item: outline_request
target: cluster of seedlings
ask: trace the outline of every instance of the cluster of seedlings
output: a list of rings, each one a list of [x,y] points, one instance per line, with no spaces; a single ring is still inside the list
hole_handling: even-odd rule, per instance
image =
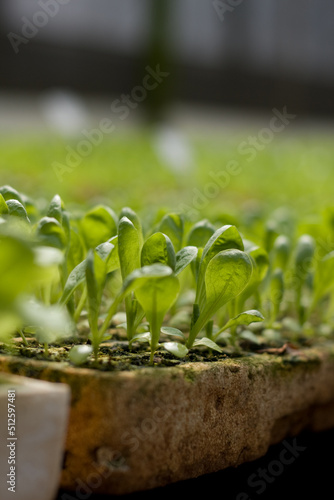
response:
[[[286,219],[252,220],[241,231],[233,224],[215,224],[206,219],[193,221],[178,213],[162,213],[154,220],[142,220],[132,208],[125,207],[118,214],[108,206],[100,204],[84,210],[79,206],[68,211],[58,194],[51,201],[33,200],[9,186],[1,186],[0,191],[0,340],[9,346],[18,336],[26,346],[31,336],[44,346],[46,356],[49,345],[66,338],[77,339],[77,344],[70,350],[69,357],[74,364],[83,364],[88,358],[99,359],[101,345],[110,339],[110,328],[121,313],[125,319],[117,328],[122,331],[130,349],[139,343],[149,352],[151,365],[158,349],[167,351],[177,358],[186,358],[191,349],[222,352],[223,345],[238,350],[242,339],[254,344],[282,338],[283,332],[288,331],[298,337],[331,336],[334,278],[334,245],[327,236],[333,232],[331,214],[308,226],[290,224],[289,215]],[[77,333],[84,317],[88,321],[89,330],[85,339]]]

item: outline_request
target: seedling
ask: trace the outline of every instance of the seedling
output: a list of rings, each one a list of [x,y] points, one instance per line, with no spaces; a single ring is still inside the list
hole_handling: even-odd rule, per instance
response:
[[[194,310],[193,322],[187,342],[187,347],[191,348],[194,343],[197,336],[218,310],[229,302],[234,299],[243,291],[250,279],[252,272],[252,264],[248,255],[241,250],[235,249],[220,251],[207,262],[204,260],[208,253],[204,254],[202,258],[206,268],[204,276],[205,290],[205,296],[202,291],[200,303],[202,305]],[[197,345],[204,341],[200,340]]]

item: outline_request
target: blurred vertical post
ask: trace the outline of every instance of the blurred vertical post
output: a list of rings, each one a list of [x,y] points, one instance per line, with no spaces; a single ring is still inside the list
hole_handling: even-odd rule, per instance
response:
[[[170,101],[171,95],[171,83],[173,80],[173,72],[171,68],[171,61],[168,43],[169,32],[170,8],[173,3],[171,0],[149,0],[151,23],[147,51],[145,55],[145,67],[148,65],[155,69],[158,64],[162,71],[170,73],[168,77],[150,94],[149,98],[145,101],[147,118],[152,123],[156,123],[163,120],[165,111]]]

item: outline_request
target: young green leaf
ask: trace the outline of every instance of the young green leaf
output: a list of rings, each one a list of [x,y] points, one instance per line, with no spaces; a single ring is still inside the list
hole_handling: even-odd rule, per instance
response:
[[[64,254],[59,249],[47,246],[36,246],[34,248],[35,260],[36,264],[40,267],[46,268],[50,266],[59,266],[63,262],[64,258]]]
[[[175,356],[179,358],[183,358],[187,355],[189,351],[185,345],[178,342],[166,342],[162,344],[165,349],[169,352]]]
[[[183,216],[175,213],[171,213],[165,215],[160,222],[158,228],[159,232],[166,234],[171,240],[176,253],[182,248],[184,231],[184,221]]]
[[[5,215],[7,215],[9,212],[8,206],[7,206],[6,202],[1,193],[0,194],[0,216]]]
[[[10,309],[18,296],[22,293],[33,293],[40,277],[41,272],[36,262],[36,257],[33,247],[29,241],[15,234],[10,234],[6,229],[5,224],[1,225],[0,240],[0,304],[5,309]]]
[[[197,256],[198,252],[198,249],[194,246],[186,246],[181,249],[176,255],[175,274],[176,275],[180,274]]]
[[[22,204],[25,208],[27,213],[27,215],[31,223],[34,224],[37,222],[40,217],[40,211],[38,207],[38,203],[34,200],[27,196],[23,194],[21,195],[22,199]]]
[[[99,244],[109,240],[113,236],[117,235],[117,226],[118,222],[117,217],[113,210],[106,206],[102,205],[98,205],[87,212],[80,222],[80,225],[83,238],[86,245],[87,249],[97,247]]]
[[[235,226],[229,225],[225,225],[216,231],[209,240],[205,246],[203,252],[201,266],[205,269],[212,258],[220,252],[224,250],[231,249],[235,249],[244,250],[244,246],[243,241],[240,234]]]
[[[310,271],[313,261],[315,249],[315,242],[312,236],[305,234],[298,239],[296,248],[295,257],[295,270],[294,268],[295,276],[295,287],[296,305],[296,309],[298,313],[300,323],[302,323],[304,319],[304,308],[302,304],[302,293],[305,282],[308,275]]]
[[[69,275],[67,280],[61,297],[59,303],[64,305],[67,304],[73,294],[80,284],[85,281],[86,275],[86,259],[76,266]]]
[[[118,251],[121,273],[123,281],[136,269],[140,268],[141,237],[138,231],[132,222],[127,217],[123,216],[119,222],[118,231]],[[136,320],[138,309],[138,304],[134,301],[134,297],[128,296],[125,299],[125,306],[127,321],[127,334],[129,341],[135,333],[137,323]]]
[[[104,333],[108,327],[113,316],[116,314],[117,308],[122,301],[126,299],[127,296],[149,282],[153,278],[163,278],[172,275],[173,271],[170,267],[160,264],[155,264],[143,267],[135,270],[124,280],[121,288],[110,307],[104,322],[100,330],[100,334]]]
[[[140,247],[142,247],[143,243],[143,234],[142,225],[137,213],[130,208],[129,207],[125,207],[121,210],[119,219],[121,220],[123,217],[127,217],[132,223],[136,229],[137,229],[140,243]]]
[[[312,308],[324,297],[333,290],[334,286],[334,251],[331,251],[318,261],[315,272],[314,281],[313,299]]]
[[[87,361],[93,350],[92,346],[87,344],[83,345],[77,345],[73,346],[69,352],[69,358],[71,362],[75,365],[79,366],[83,364]]]
[[[268,272],[269,266],[269,257],[266,251],[262,248],[253,244],[251,244],[244,249],[251,259],[253,268],[253,272],[251,277],[247,285],[242,293],[238,296],[237,301],[237,311],[242,311],[245,303],[248,298],[255,294],[264,280]],[[257,294],[258,302],[257,307],[261,306],[259,294]]]
[[[55,218],[61,225],[62,221],[62,217],[63,207],[62,201],[59,195],[55,195],[52,199],[48,208],[47,214],[45,214],[49,217]]]
[[[280,306],[283,298],[284,292],[284,275],[283,271],[279,268],[274,270],[274,271],[271,277],[270,285],[270,289],[271,311],[272,309],[271,318],[271,323],[275,321],[277,318],[280,310]]]
[[[232,327],[236,327],[240,325],[248,325],[254,322],[259,322],[264,320],[264,317],[259,311],[255,310],[249,310],[239,314],[235,317],[231,319],[215,334],[214,339],[217,339],[221,332],[225,331],[227,329]]]
[[[196,302],[202,307],[205,300],[205,275],[207,267],[212,258],[216,256],[220,252],[229,249],[237,249],[243,251],[244,249],[244,245],[240,234],[235,226],[229,225],[225,225],[217,230],[211,237],[205,246],[203,250],[198,273],[197,289],[196,294]]]
[[[187,345],[189,349],[191,347],[197,335],[204,326],[221,307],[231,300],[238,296],[246,286],[249,281],[252,274],[252,265],[250,257],[243,251],[235,249],[224,250],[215,255],[209,262],[206,269],[205,277],[206,299],[204,307],[200,312],[199,317],[193,326],[189,335]]]
[[[274,243],[276,239],[279,235],[277,225],[278,225],[276,221],[274,220],[270,220],[266,223],[264,237],[263,246],[265,250],[268,254],[270,253],[273,247]]]
[[[145,242],[142,248],[141,255],[141,265],[146,266],[158,263],[163,264],[170,267],[175,271],[176,261],[176,257],[174,247],[169,237],[165,234],[160,232],[156,232],[149,237]]]
[[[216,344],[217,343],[207,337],[201,337],[203,338],[196,339],[193,344],[193,347],[200,346],[204,346],[210,349],[220,352],[222,352],[222,351],[221,347]]]
[[[85,247],[81,236],[76,228],[70,227],[70,233],[68,237],[68,245],[66,254],[67,276],[79,263],[83,261],[86,255]]]
[[[160,330],[162,334],[179,337],[183,339],[185,339],[185,337],[182,331],[176,328],[167,326],[163,326]]]
[[[140,240],[138,232],[133,223],[126,217],[122,217],[118,226],[118,250],[121,272],[123,280],[133,271],[140,267]]]
[[[195,258],[191,263],[191,267],[192,273],[196,284],[197,283],[198,285],[198,277],[201,260],[203,252],[204,249],[200,247],[200,248],[197,249],[197,254]]]
[[[16,200],[23,204],[23,200],[21,195],[16,189],[11,186],[7,185],[5,185],[0,187],[0,193],[3,197],[5,201],[12,200]]]
[[[146,342],[150,344],[151,342],[151,333],[149,332],[145,332],[141,333],[138,333],[133,336],[129,341],[129,345],[130,345],[134,342],[139,342],[143,343]]]
[[[257,283],[258,284],[262,282],[265,278],[267,274],[269,267],[269,257],[267,252],[262,248],[255,245],[250,248],[250,249],[246,251],[251,258],[254,270],[254,277]]]
[[[17,217],[18,219],[27,223],[31,223],[28,217],[27,212],[24,206],[17,200],[13,199],[9,199],[6,203],[8,210],[8,214],[11,216]]]
[[[259,345],[261,342],[260,340],[252,331],[248,330],[244,330],[239,334],[239,338],[247,341],[253,344]]]
[[[61,298],[59,300],[59,304],[67,304],[69,300],[77,288],[85,281],[86,277],[86,273],[87,259],[81,262],[73,269],[69,275],[65,284]],[[116,252],[114,245],[108,242],[106,242],[98,246],[95,250],[97,254],[105,263],[106,268],[106,273],[107,273],[114,269],[112,255]]]
[[[73,333],[73,325],[66,309],[56,304],[55,305],[47,306],[34,300],[20,300],[18,303],[18,308],[26,326],[36,327],[35,334],[39,342],[45,344],[49,344],[61,338],[65,338],[69,336]]]
[[[188,235],[187,242],[187,246],[193,246],[197,247],[197,255],[195,259],[191,263],[191,270],[196,283],[198,278],[198,273],[203,250],[208,241],[214,233],[216,229],[207,219],[205,219],[194,224]]]
[[[192,246],[199,248],[204,248],[208,241],[215,232],[216,230],[214,226],[206,219],[204,219],[194,224],[188,235],[187,240],[187,245]]]
[[[151,363],[153,363],[153,357],[158,345],[161,327],[166,313],[175,302],[179,292],[180,285],[178,279],[175,275],[170,274],[164,277],[158,278],[148,278],[146,282],[136,290],[136,296],[144,311],[147,319],[150,325],[151,337]]]
[[[40,276],[38,282],[40,286],[47,286],[47,285],[57,281],[59,277],[59,266],[63,265],[64,259],[64,255],[62,251],[58,249],[53,247],[43,246],[37,246],[34,248],[35,260],[35,264],[39,267],[41,271]]]
[[[297,244],[295,258],[295,263],[296,267],[301,269],[306,273],[311,265],[314,254],[315,248],[315,242],[312,236],[305,234],[298,239]]]
[[[119,301],[123,300],[128,294],[136,290],[149,282],[153,278],[163,278],[169,276],[173,274],[173,270],[169,267],[162,264],[153,264],[149,266],[144,266],[140,268],[133,271],[124,281],[121,289],[119,293]]]
[[[286,270],[290,256],[291,250],[291,243],[288,237],[284,235],[281,235],[276,238],[273,247],[274,260],[273,265],[275,268],[280,268],[284,271]]]
[[[95,250],[99,256],[106,264],[106,272],[109,273],[117,269],[118,267],[117,263],[119,262],[116,255],[117,253],[114,243],[111,243],[111,241],[107,241],[97,246]]]
[[[102,339],[102,335],[99,335],[98,324],[102,295],[106,277],[106,264],[97,253],[94,249],[90,249],[87,256],[86,263],[86,269],[85,271],[87,288],[88,310],[88,318],[92,336],[92,341],[95,358],[97,359],[99,345]]]
[[[39,222],[36,229],[36,234],[40,243],[44,245],[54,247],[63,250],[65,249],[67,242],[65,233],[63,228],[57,219],[44,216]]]

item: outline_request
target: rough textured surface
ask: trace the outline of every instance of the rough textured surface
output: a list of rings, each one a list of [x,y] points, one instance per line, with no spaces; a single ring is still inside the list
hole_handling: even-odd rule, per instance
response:
[[[330,344],[278,356],[267,354],[261,354],[209,363],[186,364],[175,368],[145,368],[134,372],[100,373],[94,370],[73,368],[53,363],[28,360],[23,362],[17,358],[0,357],[0,369],[43,379],[68,383],[72,390],[72,403],[61,484],[62,488],[83,493],[89,491],[120,494],[153,488],[177,481],[187,479],[253,460],[265,454],[269,446],[289,435],[296,435],[303,429],[322,430],[334,427],[334,345]]]
[[[13,499],[18,500],[53,500],[57,494],[62,465],[63,451],[66,435],[70,401],[70,390],[65,384],[54,384],[10,375],[6,376],[2,374],[0,378],[0,426],[1,430],[0,449],[0,470],[1,474],[0,487],[0,496],[1,500]],[[7,439],[9,435],[7,431],[8,413],[8,389],[15,389],[15,409],[15,435]],[[15,475],[8,477],[10,466],[15,467]],[[8,491],[9,487],[13,487],[15,491]],[[11,483],[6,482],[11,479]]]

